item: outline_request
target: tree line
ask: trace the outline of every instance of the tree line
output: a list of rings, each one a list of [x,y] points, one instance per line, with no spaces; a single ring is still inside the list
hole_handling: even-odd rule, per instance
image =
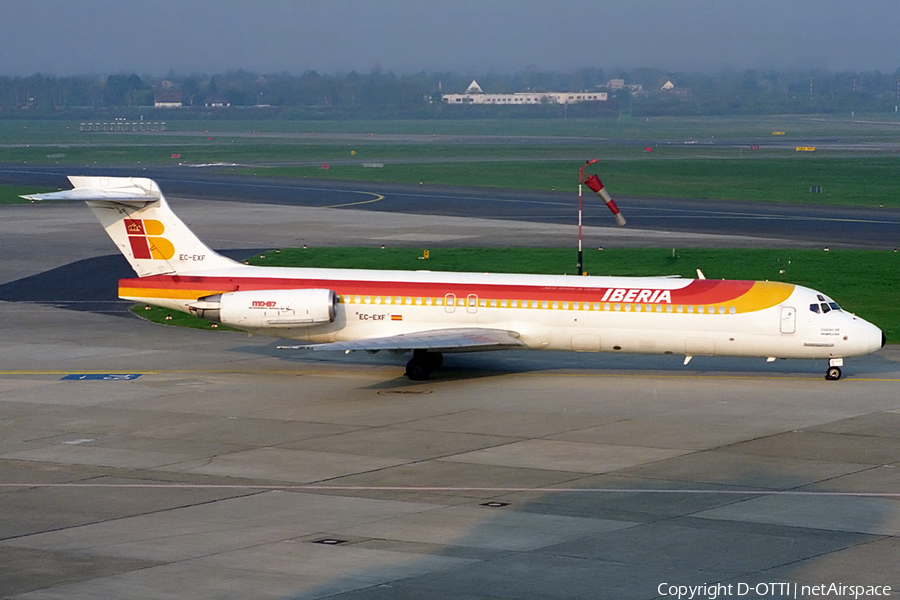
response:
[[[552,116],[562,114],[560,106],[446,106],[440,100],[442,93],[462,93],[474,78],[487,93],[600,90],[609,92],[608,102],[565,107],[567,116],[734,115],[875,112],[895,112],[900,104],[900,68],[890,75],[879,72],[776,71],[748,70],[710,74],[669,72],[650,68],[608,72],[598,68],[563,72],[546,72],[531,68],[512,74],[418,73],[404,76],[376,71],[369,73],[321,74],[313,70],[297,75],[287,73],[259,74],[241,70],[212,75],[170,73],[165,77],[140,76],[136,74],[88,75],[61,77],[38,74],[25,77],[0,76],[0,117],[105,114],[152,108],[161,90],[179,92],[183,108],[162,113],[170,120],[202,113],[208,119],[210,106],[224,107],[230,118],[242,110],[251,108],[284,118],[439,118],[499,116]]]

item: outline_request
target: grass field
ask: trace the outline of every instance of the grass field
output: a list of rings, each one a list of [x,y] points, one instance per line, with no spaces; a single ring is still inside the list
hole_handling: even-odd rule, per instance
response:
[[[900,293],[900,254],[889,251],[859,250],[841,250],[826,252],[817,250],[703,249],[648,248],[644,249],[612,249],[587,251],[584,256],[585,270],[591,275],[648,276],[674,275],[695,279],[698,267],[708,278],[785,281],[811,287],[831,296],[844,308],[878,325],[892,342],[900,339],[900,310],[895,301]],[[247,259],[251,264],[273,266],[450,271],[510,273],[571,274],[575,272],[575,252],[569,249],[489,249],[471,248],[431,250],[428,262],[420,259],[421,251],[395,248],[310,248],[273,250]],[[136,314],[164,323],[210,328],[209,322],[159,309],[149,313],[141,307]],[[173,316],[172,322],[164,320],[167,315]]]
[[[0,162],[13,164],[122,165],[235,164],[235,168],[221,168],[222,174],[237,173],[271,177],[316,178],[539,190],[568,189],[577,184],[577,170],[587,158],[600,158],[595,168],[613,194],[892,207],[900,207],[900,153],[885,148],[900,135],[900,119],[892,114],[868,118],[850,119],[815,117],[692,118],[560,120],[359,121],[337,122],[293,121],[171,121],[165,133],[78,133],[78,122],[0,120]],[[778,139],[774,132],[781,131],[795,139],[840,139],[844,144],[881,142],[880,151],[818,150],[814,153],[797,152],[791,143],[777,147],[764,145]],[[403,142],[375,135],[416,136]],[[709,145],[720,139],[740,140],[725,146]],[[364,168],[366,162],[384,164],[383,168]],[[822,193],[810,194],[811,186],[822,187]]]
[[[221,167],[222,174],[237,173],[271,177],[316,178],[539,190],[568,189],[577,184],[577,170],[588,157],[602,159],[595,168],[613,194],[892,207],[900,207],[900,141],[895,148],[889,144],[900,136],[900,118],[891,114],[858,119],[811,117],[688,118],[560,120],[357,121],[337,122],[297,121],[170,121],[165,133],[78,133],[78,122],[0,120],[0,162],[15,164],[118,165],[234,164],[240,167]],[[793,144],[815,145],[815,139],[838,139],[845,144],[880,143],[879,150],[821,150],[798,153]],[[767,147],[766,143],[783,139],[772,134],[779,130],[795,142]],[[416,136],[402,142],[384,135]],[[710,145],[723,138],[735,141],[724,146]],[[383,168],[364,168],[366,162],[384,164]],[[820,186],[823,193],[810,194],[811,186]]]

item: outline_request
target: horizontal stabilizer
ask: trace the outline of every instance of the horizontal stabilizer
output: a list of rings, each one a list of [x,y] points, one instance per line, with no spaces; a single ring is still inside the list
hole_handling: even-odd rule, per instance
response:
[[[159,200],[161,196],[158,186],[152,180],[144,178],[81,177],[77,176],[69,176],[74,189],[41,194],[24,195],[20,197],[33,201],[82,201],[111,202],[122,203],[139,207]]]
[[[128,204],[132,204],[136,206],[141,206],[158,200],[158,197],[150,197],[146,195],[130,194],[113,191],[88,189],[81,188],[50,193],[27,195],[23,195],[20,197],[33,201],[104,201]]]

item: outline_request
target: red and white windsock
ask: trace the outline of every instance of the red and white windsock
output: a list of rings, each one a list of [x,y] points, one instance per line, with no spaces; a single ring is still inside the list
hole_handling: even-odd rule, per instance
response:
[[[623,226],[627,223],[621,214],[617,206],[612,198],[604,188],[604,187],[597,174],[594,174],[583,182],[603,200],[613,213],[619,226]]]

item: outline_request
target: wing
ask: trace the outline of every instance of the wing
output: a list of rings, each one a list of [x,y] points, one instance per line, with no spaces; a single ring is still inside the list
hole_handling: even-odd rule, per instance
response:
[[[480,328],[449,329],[433,330],[368,339],[318,344],[309,344],[286,346],[278,346],[282,349],[307,349],[319,351],[373,351],[384,350],[397,351],[426,350],[436,352],[457,352],[495,350],[524,347],[525,345],[514,331]]]

